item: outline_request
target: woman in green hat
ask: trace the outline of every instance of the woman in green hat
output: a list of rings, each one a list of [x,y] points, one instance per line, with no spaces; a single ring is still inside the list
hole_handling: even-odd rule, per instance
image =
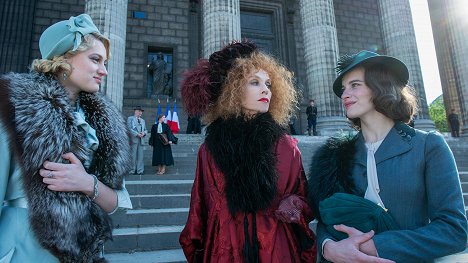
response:
[[[88,15],[83,14],[52,25],[43,32],[39,41],[39,46],[42,58],[34,60],[29,73],[9,73],[0,77],[0,198],[0,203],[4,203],[0,215],[0,262],[96,262],[101,260],[101,252],[105,241],[111,238],[112,227],[109,215],[119,207],[132,208],[129,196],[124,186],[123,177],[129,166],[129,141],[126,125],[118,109],[104,96],[98,93],[99,87],[107,72],[105,63],[109,57],[109,40],[101,34]]]
[[[342,101],[347,116],[358,131],[357,135],[330,139],[314,155],[309,176],[309,198],[316,213],[320,215],[317,233],[319,255],[323,261],[338,262],[431,262],[437,258],[461,251],[467,246],[467,225],[459,177],[452,153],[441,135],[436,132],[426,132],[409,127],[408,123],[416,112],[417,101],[414,90],[408,85],[409,73],[405,64],[398,59],[366,51],[362,51],[354,55],[341,57],[337,66],[338,76],[333,85],[333,91]]]

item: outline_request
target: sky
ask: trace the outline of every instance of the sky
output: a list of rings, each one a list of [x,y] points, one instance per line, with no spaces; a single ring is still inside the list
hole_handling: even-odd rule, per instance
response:
[[[413,23],[415,31],[421,68],[427,100],[428,104],[432,103],[438,96],[442,94],[442,91],[435,50],[428,7],[427,0],[409,0],[410,2],[413,19]]]

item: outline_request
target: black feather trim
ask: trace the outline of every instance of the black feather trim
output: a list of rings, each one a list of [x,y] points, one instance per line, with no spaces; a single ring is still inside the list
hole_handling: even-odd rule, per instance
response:
[[[287,133],[280,125],[275,122],[269,113],[263,113],[247,120],[244,116],[238,117],[234,117],[224,120],[220,118],[212,123],[208,128],[208,134],[205,141],[208,149],[212,155],[218,168],[223,172],[225,180],[225,193],[230,213],[234,216],[238,212],[254,212],[268,208],[271,204],[277,192],[277,181],[278,177],[276,169],[277,158],[274,152],[275,146],[281,136]]]
[[[335,69],[337,74],[340,75],[343,71],[345,69],[350,65],[351,65],[354,60],[356,56],[356,54],[352,55],[347,55],[347,54],[342,56],[338,59],[336,68]]]
[[[319,216],[319,202],[329,197],[337,192],[355,193],[356,192],[351,172],[354,155],[356,151],[355,143],[358,137],[353,135],[347,135],[343,137],[333,137],[328,139],[326,143],[319,148],[313,156],[308,177],[308,198],[314,214]]]

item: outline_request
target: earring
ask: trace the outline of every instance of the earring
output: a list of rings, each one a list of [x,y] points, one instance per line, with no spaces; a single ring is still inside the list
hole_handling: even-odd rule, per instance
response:
[[[63,75],[63,79],[64,81],[67,80],[68,76],[67,73],[64,72]]]

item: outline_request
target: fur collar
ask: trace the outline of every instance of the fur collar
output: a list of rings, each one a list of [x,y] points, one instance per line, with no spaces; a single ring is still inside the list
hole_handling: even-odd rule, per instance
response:
[[[269,113],[256,115],[254,118],[247,119],[243,116],[239,117],[232,117],[225,120],[219,119],[210,124],[206,141],[207,148],[211,153],[218,168],[223,172],[225,180],[225,193],[230,213],[234,215],[238,212],[254,212],[265,209],[270,206],[277,192],[277,181],[278,177],[276,169],[276,156],[274,152],[274,148],[279,138],[287,132],[274,121]]]
[[[354,155],[356,151],[356,147],[355,143],[359,135],[347,135],[342,137],[332,137],[327,140],[325,144],[316,151],[312,158],[308,179],[308,197],[313,211],[315,215],[320,215],[318,208],[319,206],[319,202],[338,192],[354,193],[355,189],[351,171],[352,168]]]
[[[81,193],[71,192],[56,192],[48,190],[38,173],[44,161],[65,162],[61,157],[61,153],[72,152],[83,162],[89,155],[89,150],[84,148],[85,135],[76,128],[74,114],[66,92],[54,78],[38,73],[30,73],[24,74],[10,73],[0,78],[0,117],[11,137],[10,146],[21,164],[24,189],[28,200],[31,225],[41,245],[57,257],[63,262],[90,262],[96,257],[101,245],[111,237],[111,221],[109,216],[93,202]],[[99,94],[82,93],[79,98],[79,102],[84,111],[88,123],[96,130],[100,145],[95,153],[88,172],[96,175],[101,182],[114,189],[121,189],[124,175],[129,169],[128,163],[130,159],[128,130],[120,113],[107,98]]]

